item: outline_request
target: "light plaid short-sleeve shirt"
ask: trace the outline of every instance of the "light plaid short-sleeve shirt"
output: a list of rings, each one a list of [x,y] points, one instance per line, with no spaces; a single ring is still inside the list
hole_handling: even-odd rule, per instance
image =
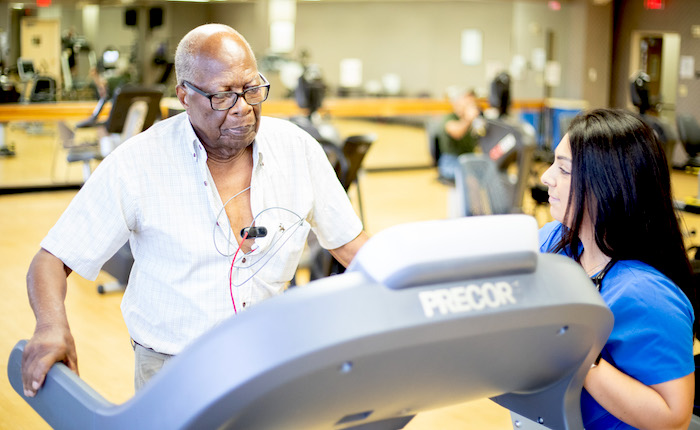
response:
[[[94,280],[102,266],[128,239],[135,261],[121,307],[128,330],[134,340],[161,353],[177,354],[191,341],[234,313],[229,288],[229,273],[236,244],[228,245],[227,238],[230,230],[223,206],[206,164],[207,154],[195,134],[187,116],[183,113],[158,123],[121,145],[101,163],[40,245],[83,277]],[[251,253],[236,256],[232,279],[234,299],[238,310],[280,293],[294,274],[302,253],[309,230],[313,229],[323,247],[333,249],[348,243],[361,232],[362,226],[320,145],[301,129],[284,120],[262,116],[260,128],[253,146],[253,172],[251,180],[251,209],[257,226],[267,226],[268,236],[256,239]]]

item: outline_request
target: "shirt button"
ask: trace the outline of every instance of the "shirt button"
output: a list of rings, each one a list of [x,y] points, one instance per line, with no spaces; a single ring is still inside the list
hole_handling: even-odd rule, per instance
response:
[[[208,185],[206,180],[205,182],[204,180],[204,186],[207,186]]]
[[[242,258],[242,263],[245,263],[246,262],[246,258]]]
[[[245,308],[246,306],[246,302],[243,302],[242,306]]]
[[[196,158],[196,153],[193,153],[193,157]]]

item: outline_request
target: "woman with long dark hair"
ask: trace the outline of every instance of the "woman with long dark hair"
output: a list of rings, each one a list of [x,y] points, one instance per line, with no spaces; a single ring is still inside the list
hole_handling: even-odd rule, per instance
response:
[[[597,361],[586,377],[580,403],[586,430],[620,428],[687,429],[692,415],[694,390],[694,362],[693,357],[695,286],[671,196],[671,184],[667,161],[662,148],[651,129],[632,113],[619,110],[599,109],[580,114],[572,122],[567,133],[557,147],[553,164],[542,176],[542,181],[548,188],[551,214],[555,220],[541,228],[540,235],[540,251],[568,255],[580,264],[593,280],[592,288],[597,287],[615,317],[613,330]]]

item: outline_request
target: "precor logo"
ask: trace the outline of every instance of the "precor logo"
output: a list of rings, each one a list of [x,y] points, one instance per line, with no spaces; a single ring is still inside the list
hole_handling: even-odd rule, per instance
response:
[[[510,283],[503,281],[498,282],[486,282],[480,285],[474,284],[449,288],[438,289],[420,292],[418,296],[423,308],[426,317],[431,318],[437,313],[444,315],[450,313],[457,313],[482,310],[487,307],[492,308],[496,308],[510,304],[515,304],[516,300],[513,296],[513,287]]]

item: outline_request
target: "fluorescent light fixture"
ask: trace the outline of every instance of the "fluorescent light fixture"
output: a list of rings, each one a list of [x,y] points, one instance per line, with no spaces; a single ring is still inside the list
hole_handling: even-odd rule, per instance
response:
[[[482,58],[482,51],[483,47],[482,42],[482,34],[480,30],[474,29],[467,29],[462,31],[461,40],[461,60],[464,65],[477,65],[481,64]]]

